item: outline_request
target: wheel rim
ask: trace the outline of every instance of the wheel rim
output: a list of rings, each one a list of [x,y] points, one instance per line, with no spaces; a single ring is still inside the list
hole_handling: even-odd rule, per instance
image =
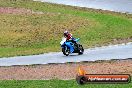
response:
[[[83,50],[82,46],[80,46],[80,47],[80,51],[82,54]]]
[[[65,53],[68,54],[69,54],[68,50],[66,50]]]
[[[66,46],[65,53],[68,54],[69,54],[69,50]]]

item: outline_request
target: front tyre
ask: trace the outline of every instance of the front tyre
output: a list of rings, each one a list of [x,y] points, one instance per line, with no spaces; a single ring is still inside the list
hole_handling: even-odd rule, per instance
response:
[[[64,55],[68,56],[70,53],[70,49],[66,47],[67,48],[62,48],[62,51]]]

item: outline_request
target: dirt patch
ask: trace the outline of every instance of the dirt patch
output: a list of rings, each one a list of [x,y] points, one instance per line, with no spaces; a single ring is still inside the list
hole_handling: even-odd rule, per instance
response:
[[[11,79],[20,80],[32,80],[39,79],[37,80],[48,79],[74,79],[76,76],[78,67],[81,66],[85,69],[87,73],[92,74],[125,74],[131,74],[132,76],[132,60],[114,60],[112,61],[105,61],[89,62],[74,63],[58,64],[41,65],[25,66],[20,66],[4,67],[0,67],[0,80],[13,80]]]
[[[113,39],[112,42],[112,44],[120,44],[125,43],[132,42],[132,37],[128,37],[130,38],[120,39],[122,38],[117,39]]]
[[[6,14],[43,14],[43,12],[35,12],[29,9],[21,8],[7,7],[0,7],[0,15],[1,13]]]

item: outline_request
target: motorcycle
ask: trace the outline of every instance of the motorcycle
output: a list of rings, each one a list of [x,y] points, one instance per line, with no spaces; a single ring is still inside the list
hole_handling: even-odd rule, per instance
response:
[[[60,46],[61,44],[63,54],[67,56],[70,54],[75,53],[79,53],[77,54],[82,55],[84,51],[84,49],[82,45],[77,42],[81,39],[79,38],[78,38],[74,40],[76,43],[74,43],[71,41],[66,41],[66,38],[63,37],[61,43],[60,41]]]

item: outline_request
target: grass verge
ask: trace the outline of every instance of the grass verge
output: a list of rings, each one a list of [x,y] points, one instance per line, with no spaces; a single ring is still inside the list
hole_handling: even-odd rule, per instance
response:
[[[93,46],[106,44],[111,43],[115,40],[118,40],[132,38],[132,15],[123,14],[104,11],[93,10],[84,8],[80,8],[68,6],[52,4],[47,3],[35,2],[31,0],[0,0],[0,7],[5,7],[24,8],[29,9],[34,11],[43,12],[43,14],[8,14],[4,13],[4,14],[0,13],[0,57],[6,57],[22,55],[28,55],[39,54],[47,52],[59,51],[60,47],[59,43],[62,36],[64,30],[67,29],[72,33],[73,33],[74,37],[78,37],[81,38],[81,42],[85,48],[93,47]],[[127,41],[128,42],[132,40]]]
[[[27,80],[23,81],[18,80],[20,81],[16,80],[3,80],[5,81],[0,81],[0,88],[131,88],[132,86],[132,82],[128,84],[92,84],[78,85],[75,80],[29,80],[31,81]]]

